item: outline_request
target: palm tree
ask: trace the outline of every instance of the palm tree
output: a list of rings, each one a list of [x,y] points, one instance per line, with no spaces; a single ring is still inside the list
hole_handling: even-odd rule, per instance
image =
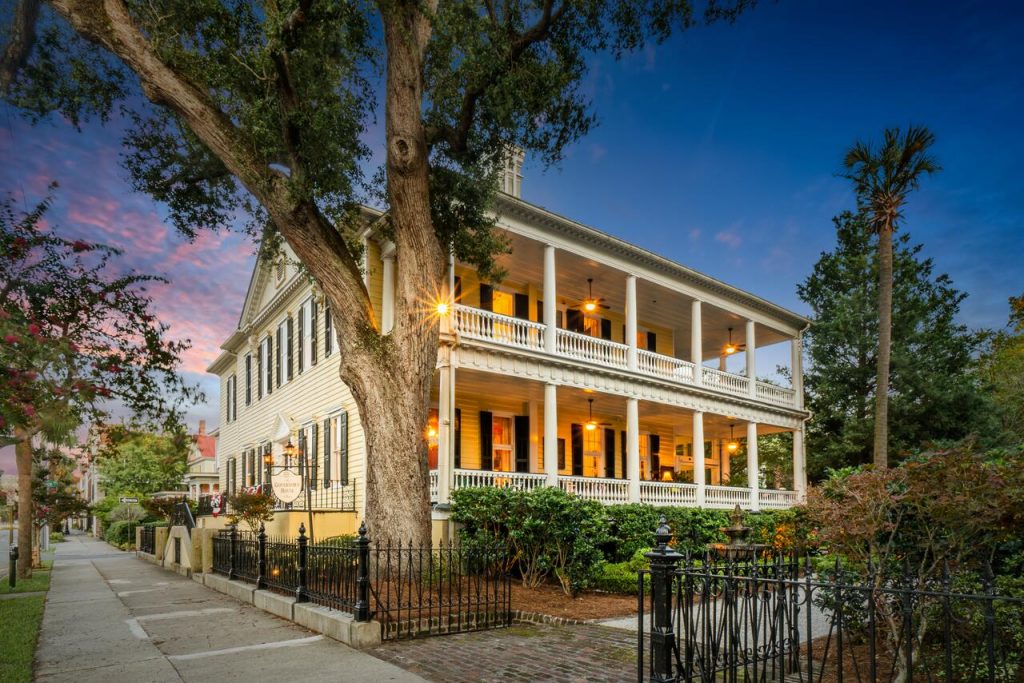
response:
[[[854,182],[859,206],[866,214],[874,232],[878,235],[878,265],[879,273],[878,306],[879,321],[874,436],[874,462],[877,467],[888,467],[888,403],[892,321],[893,264],[892,239],[909,193],[918,187],[921,176],[941,170],[934,158],[926,153],[935,141],[935,135],[925,127],[911,126],[902,134],[899,128],[886,129],[882,146],[877,149],[869,143],[857,142],[844,157],[845,176]]]

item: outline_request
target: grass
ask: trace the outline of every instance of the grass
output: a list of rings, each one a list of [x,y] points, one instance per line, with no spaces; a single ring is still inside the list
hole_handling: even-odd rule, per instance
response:
[[[33,679],[33,660],[44,609],[45,596],[30,596],[21,598],[0,601],[0,681],[7,683],[27,683]],[[45,572],[47,587],[49,582],[49,573]]]
[[[8,577],[6,575],[0,583],[0,595],[12,593],[17,593],[41,591],[48,591],[50,584],[50,567],[53,561],[43,561],[44,568],[33,570],[33,576],[29,579],[18,579],[16,583],[16,587],[12,590],[9,585]],[[0,680],[6,680],[1,677]]]

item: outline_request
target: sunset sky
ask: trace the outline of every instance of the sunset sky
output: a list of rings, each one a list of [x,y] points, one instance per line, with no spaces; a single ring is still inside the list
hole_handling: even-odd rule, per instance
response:
[[[821,252],[834,246],[830,217],[854,205],[848,182],[836,176],[844,152],[856,139],[878,139],[886,126],[927,125],[939,138],[934,151],[944,169],[911,198],[903,227],[967,297],[960,319],[970,327],[1001,327],[1006,321],[1008,296],[1024,293],[1024,185],[1020,171],[1024,150],[1024,11],[1019,3],[850,2],[764,1],[735,25],[696,30],[617,62],[608,57],[594,58],[586,84],[601,126],[571,149],[559,167],[547,169],[528,159],[523,194],[525,200],[631,241],[801,313],[808,312],[794,292]],[[204,372],[236,325],[254,259],[253,245],[241,234],[204,232],[190,244],[163,221],[164,208],[129,188],[119,164],[121,121],[86,125],[80,133],[57,118],[32,127],[6,104],[0,118],[0,190],[28,208],[43,197],[50,180],[61,183],[49,221],[66,235],[86,237],[126,249],[125,263],[144,272],[165,274],[173,283],[154,292],[158,312],[175,336],[191,339],[193,347],[184,358],[183,372],[205,388],[208,402],[192,411],[191,424],[202,418],[215,427],[218,395],[215,379]],[[380,155],[380,130],[367,131],[367,140]],[[14,471],[11,453],[0,453],[0,469]]]

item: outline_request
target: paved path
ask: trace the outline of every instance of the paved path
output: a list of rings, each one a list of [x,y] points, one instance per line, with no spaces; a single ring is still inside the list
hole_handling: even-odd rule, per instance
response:
[[[79,533],[58,546],[36,657],[36,680],[41,682],[96,683],[144,682],[155,683],[257,681],[422,681],[420,677],[223,595]]]

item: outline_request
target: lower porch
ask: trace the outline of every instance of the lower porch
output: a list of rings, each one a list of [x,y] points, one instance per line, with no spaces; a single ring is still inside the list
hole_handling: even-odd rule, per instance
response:
[[[788,508],[802,501],[804,461],[802,431],[780,419],[778,424],[709,411],[699,411],[607,393],[469,370],[440,369],[433,396],[436,403],[427,430],[431,502],[443,505],[449,502],[451,491],[467,487],[510,486],[524,491],[547,485],[606,504],[639,503],[730,509],[738,505],[748,510]]]

